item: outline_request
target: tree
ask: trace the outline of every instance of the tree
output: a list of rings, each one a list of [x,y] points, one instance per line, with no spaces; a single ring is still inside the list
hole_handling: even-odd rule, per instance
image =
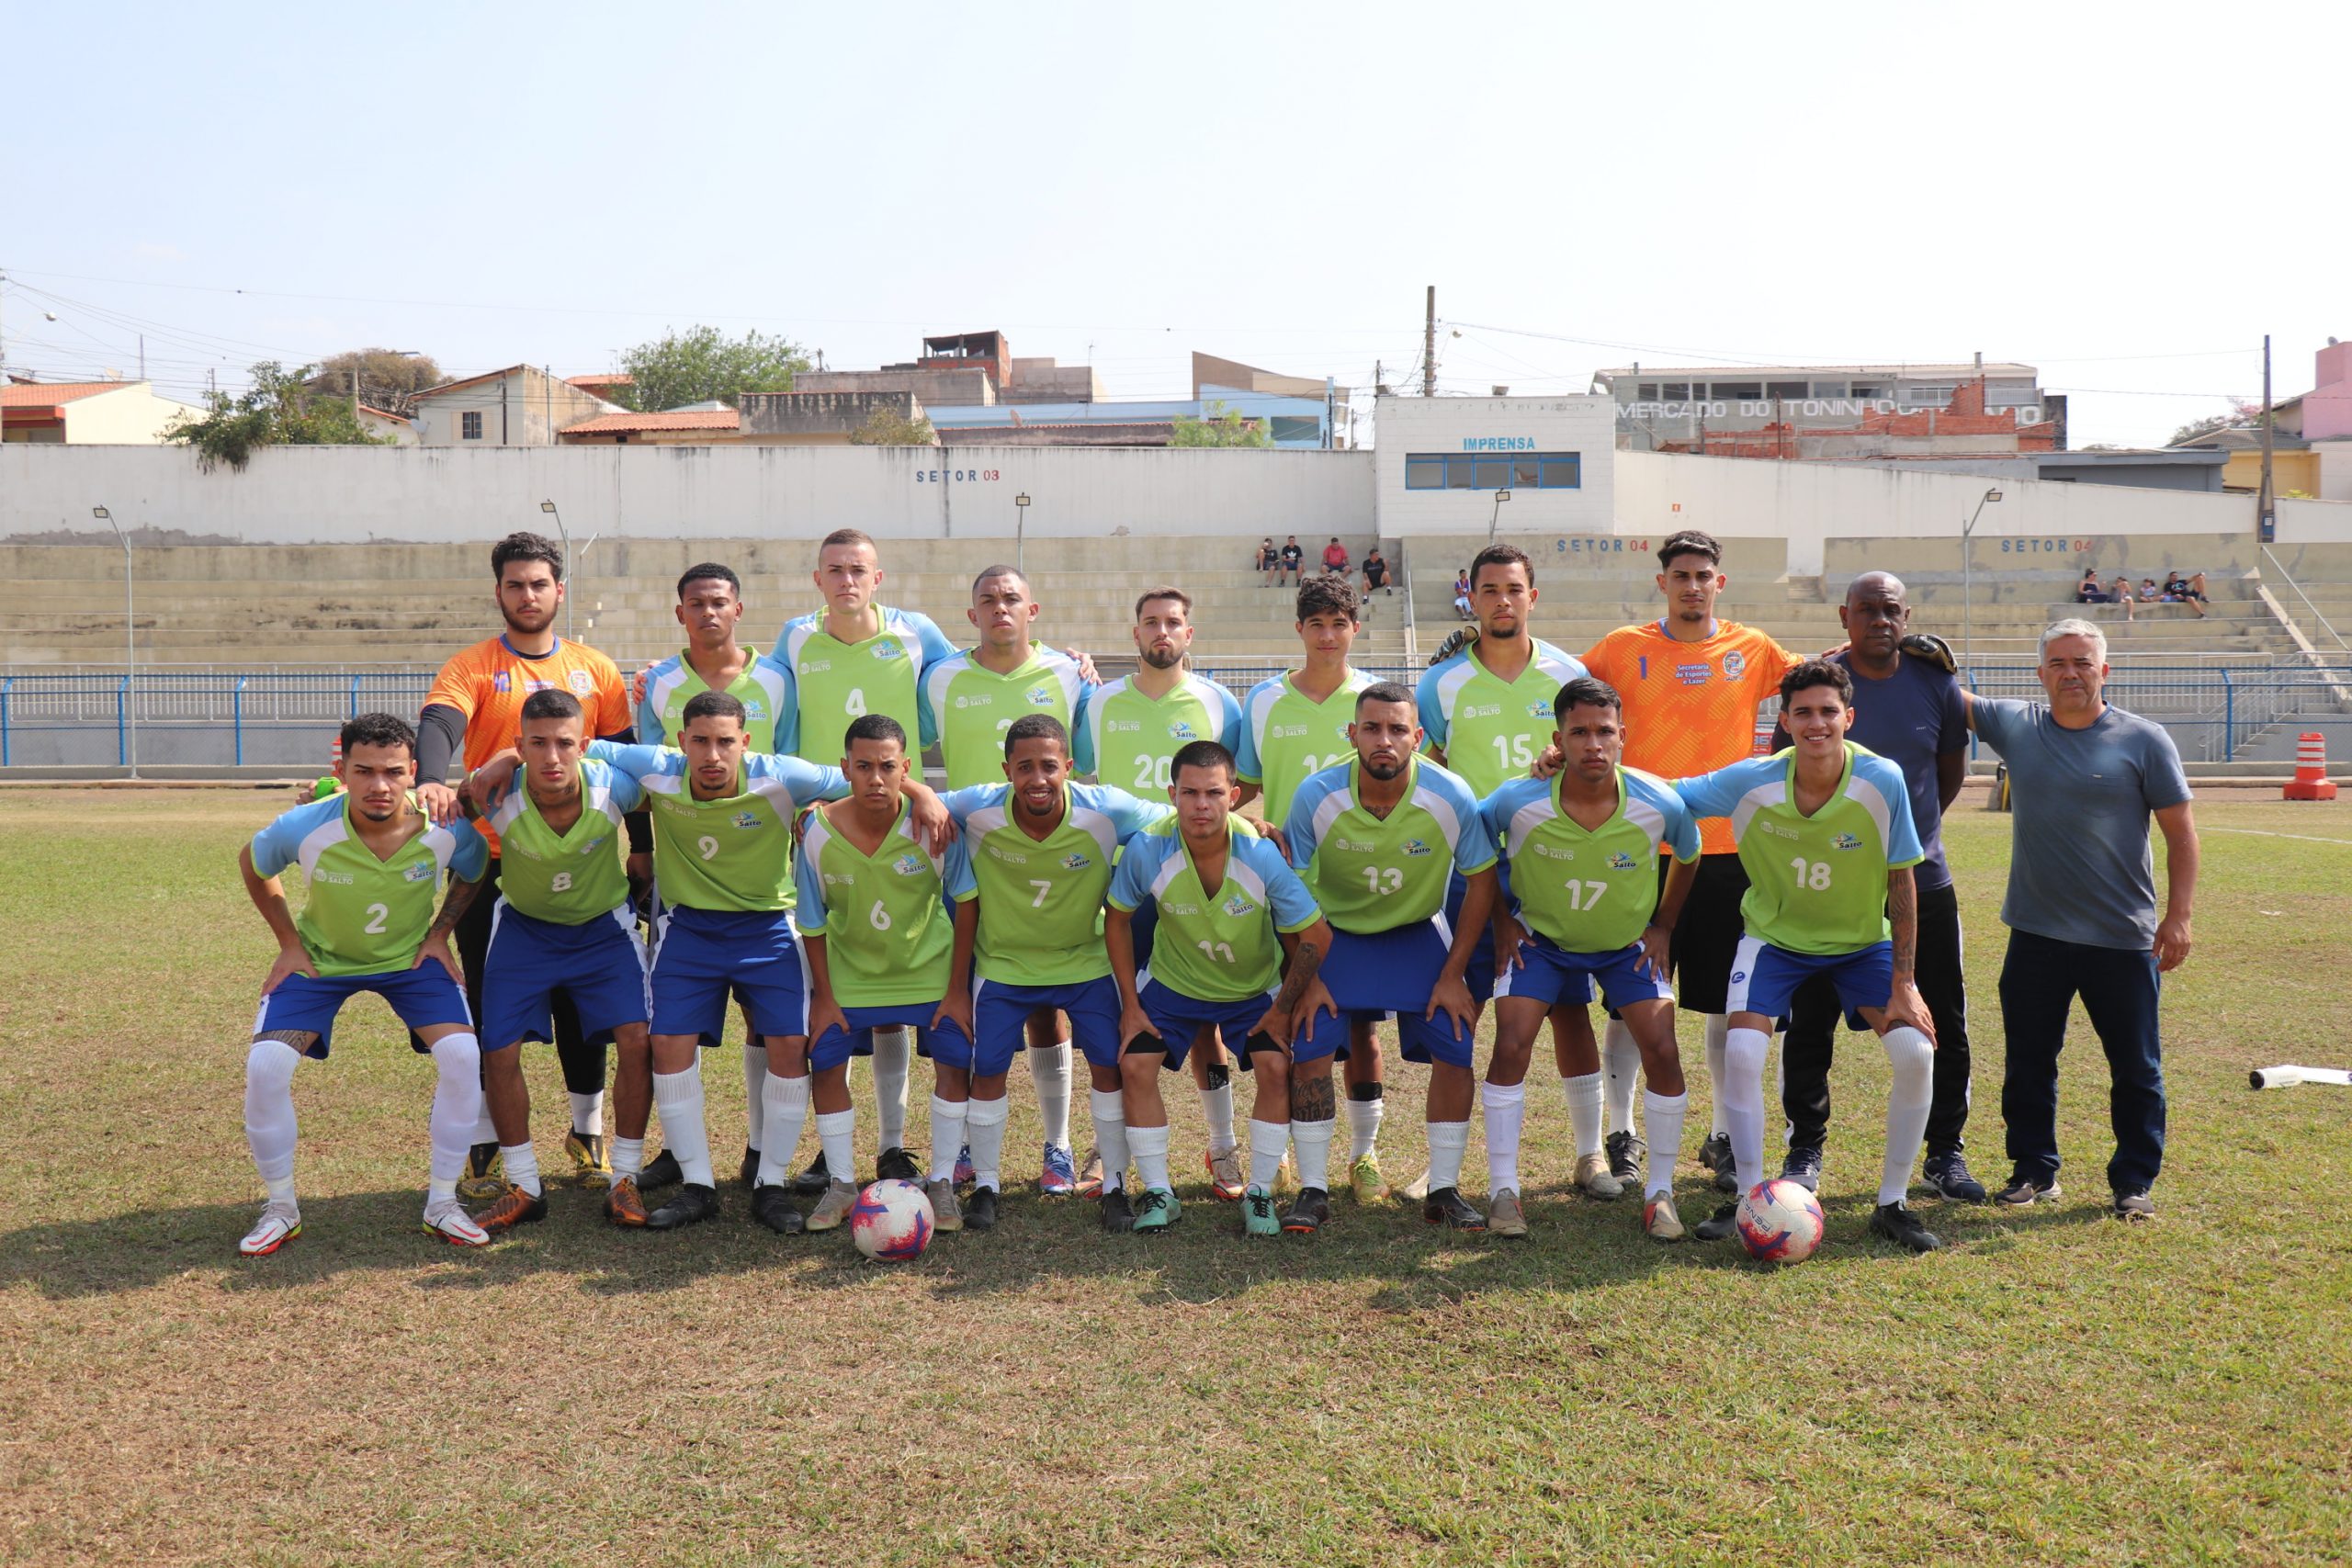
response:
[[[1259,421],[1250,419],[1218,400],[1204,404],[1204,417],[1176,415],[1172,446],[1180,447],[1266,448],[1274,446],[1271,434]]]
[[[2177,446],[2225,429],[2259,423],[2263,413],[2261,404],[2253,402],[2233,402],[2233,412],[2207,416],[2178,427],[2173,434],[2167,445]]]
[[[933,428],[927,417],[918,415],[910,418],[891,408],[879,408],[848,437],[852,445],[904,446],[936,445],[936,436]]]
[[[809,367],[805,351],[786,340],[749,331],[739,340],[727,339],[717,328],[698,325],[683,333],[673,332],[657,340],[639,344],[623,355],[622,367],[635,381],[627,393],[633,410],[654,412],[715,400],[736,408],[742,393],[790,391],[795,374]]]
[[[208,412],[200,418],[183,417],[165,432],[168,439],[194,447],[200,468],[209,474],[224,462],[233,470],[244,469],[255,449],[271,445],[390,445],[390,439],[370,435],[355,416],[346,396],[315,395],[308,389],[316,373],[315,366],[287,372],[277,361],[266,361],[252,367],[250,389],[239,395],[216,390],[207,394]]]
[[[445,378],[435,361],[425,355],[405,355],[385,348],[373,347],[336,354],[322,361],[310,377],[307,390],[316,396],[352,396],[356,369],[357,396],[364,404],[407,417],[416,393],[440,384]]]

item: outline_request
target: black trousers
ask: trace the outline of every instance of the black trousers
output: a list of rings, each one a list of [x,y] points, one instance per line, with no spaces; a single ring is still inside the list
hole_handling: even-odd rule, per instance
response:
[[[1962,1153],[1970,1100],[1971,1066],[1962,955],[1962,931],[1955,887],[1918,891],[1917,981],[1936,1028],[1932,1106],[1926,1132],[1926,1146],[1930,1156]],[[1808,981],[1796,991],[1783,1046],[1783,1110],[1791,1126],[1791,1147],[1824,1147],[1831,1106],[1828,1076],[1842,1011],[1833,982],[1824,976]]]
[[[464,990],[478,1028],[481,1018],[481,988],[499,890],[501,862],[495,856],[490,860],[478,895],[461,916],[455,931],[453,945],[464,972]],[[558,1054],[568,1092],[584,1094],[601,1092],[607,1085],[608,1054],[605,1043],[591,1044],[584,1038],[575,1006],[568,991],[559,988],[552,997],[552,1019]],[[481,1044],[487,1052],[513,1043],[483,1041]]]

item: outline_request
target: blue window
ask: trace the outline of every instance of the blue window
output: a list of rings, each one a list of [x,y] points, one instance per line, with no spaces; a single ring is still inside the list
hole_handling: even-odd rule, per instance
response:
[[[1408,454],[1406,460],[1406,489],[1412,491],[1448,489],[1490,491],[1510,488],[1580,489],[1580,453],[1522,453],[1510,457],[1471,454]]]
[[[1434,456],[1408,456],[1407,462],[1406,481],[1408,490],[1433,490],[1444,488],[1444,457]]]

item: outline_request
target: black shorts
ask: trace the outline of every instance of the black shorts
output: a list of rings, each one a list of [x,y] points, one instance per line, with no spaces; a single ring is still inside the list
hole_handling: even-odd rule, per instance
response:
[[[1737,853],[1702,854],[1698,862],[1696,875],[1674,931],[1671,943],[1679,1005],[1685,1011],[1719,1015],[1726,1010],[1729,977],[1735,954],[1745,933],[1739,904],[1751,884]],[[1661,887],[1668,862],[1660,857]]]

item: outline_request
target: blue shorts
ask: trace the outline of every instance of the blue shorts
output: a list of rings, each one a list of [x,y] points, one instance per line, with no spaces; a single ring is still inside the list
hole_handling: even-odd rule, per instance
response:
[[[650,1014],[645,962],[632,908],[625,906],[577,926],[548,922],[514,910],[502,898],[495,907],[481,982],[482,1024],[479,1032],[488,1052],[528,1040],[553,1041],[553,999],[559,991],[569,994],[587,1043],[597,1046],[611,1041],[617,1026],[646,1023]]]
[[[1183,1068],[1201,1024],[1216,1025],[1218,1038],[1245,1071],[1250,1067],[1247,1041],[1252,1029],[1264,1016],[1276,993],[1272,990],[1234,1002],[1202,1001],[1180,994],[1145,971],[1138,974],[1138,1000],[1167,1049],[1166,1067],[1172,1072]]]
[[[1858,1010],[1884,1008],[1891,998],[1893,979],[1892,942],[1881,941],[1860,950],[1836,954],[1804,954],[1779,948],[1751,935],[1743,937],[1734,959],[1727,992],[1726,1012],[1752,1011],[1777,1020],[1788,1017],[1794,993],[1804,981],[1817,975],[1829,975],[1845,1010],[1848,1028],[1858,1031],[1870,1028]]]
[[[1517,998],[1539,1000],[1548,1007],[1565,1002],[1581,1005],[1589,1001],[1596,984],[1608,1009],[1613,1013],[1629,1005],[1649,1000],[1673,1001],[1671,984],[1641,966],[1644,950],[1639,943],[1608,953],[1571,953],[1530,931],[1521,950],[1521,965],[1498,977],[1495,998]]]
[[[1475,1041],[1470,1031],[1458,1033],[1447,1014],[1425,1019],[1433,988],[1449,955],[1453,938],[1449,922],[1441,915],[1427,921],[1365,935],[1334,929],[1331,951],[1318,974],[1341,1010],[1338,1018],[1320,1010],[1294,1042],[1292,1056],[1301,1062],[1348,1055],[1349,1023],[1353,1020],[1375,1021],[1396,1013],[1400,1052],[1406,1060],[1469,1067]]]
[[[1026,1021],[1032,1013],[1045,1009],[1067,1012],[1077,1045],[1091,1066],[1115,1067],[1121,1052],[1118,1032],[1121,1005],[1115,982],[1107,976],[1082,983],[1053,986],[1026,986],[982,979],[974,983],[975,1041],[966,1043],[967,1055],[959,1060],[944,1039],[933,1041],[933,1060],[942,1065],[968,1070],[979,1077],[1005,1073],[1026,1044]]]
[[[808,984],[805,958],[786,911],[716,911],[673,906],[657,920],[651,965],[651,1032],[657,1035],[695,1035],[706,1047],[720,1044],[729,994],[743,1004],[753,1037],[805,1035]]]
[[[304,1031],[318,1035],[307,1055],[322,1060],[328,1056],[334,1020],[345,999],[364,991],[380,995],[411,1032],[412,1049],[429,1054],[413,1032],[442,1023],[471,1026],[472,1020],[462,989],[437,961],[429,961],[418,967],[374,974],[320,977],[297,973],[288,976],[261,1002],[253,1031],[254,1038],[275,1031]]]
[[[925,1057],[969,1057],[971,1044],[959,1025],[950,1021],[934,1031],[932,1021],[938,1010],[937,1002],[842,1008],[849,1031],[830,1027],[811,1041],[809,1060],[812,1071],[822,1071],[845,1063],[853,1056],[872,1056],[874,1031],[902,1027],[915,1030],[915,1052]]]

